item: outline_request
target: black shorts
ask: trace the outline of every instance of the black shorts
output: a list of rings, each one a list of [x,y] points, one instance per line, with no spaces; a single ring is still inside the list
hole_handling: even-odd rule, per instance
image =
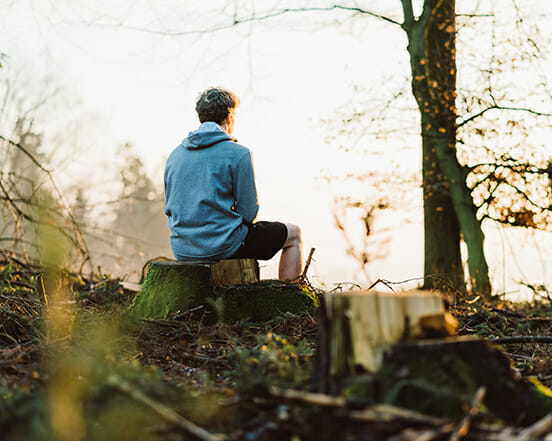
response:
[[[248,233],[244,242],[231,259],[246,258],[252,258],[260,260],[269,260],[282,248],[287,238],[288,233],[286,225],[280,222],[260,221],[248,226]]]

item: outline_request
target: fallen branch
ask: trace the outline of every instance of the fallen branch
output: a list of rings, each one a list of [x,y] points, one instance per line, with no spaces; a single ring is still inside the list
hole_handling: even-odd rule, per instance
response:
[[[520,318],[524,317],[525,314],[522,313],[517,311],[508,310],[496,307],[491,307],[490,310],[494,312],[497,312],[504,315],[513,317]]]
[[[361,410],[353,410],[347,413],[347,415],[351,420],[361,422],[388,422],[399,421],[418,424],[427,424],[433,426],[440,426],[446,424],[447,420],[437,417],[435,417],[411,410],[389,405],[381,404],[377,404]]]
[[[411,410],[389,405],[381,404],[375,405],[362,409],[350,409],[349,406],[357,407],[359,403],[349,403],[345,397],[303,391],[292,389],[283,389],[275,387],[270,387],[268,392],[271,397],[302,404],[334,408],[338,410],[340,416],[349,418],[359,422],[385,422],[400,421],[438,426],[445,424],[447,420],[427,415]]]
[[[449,423],[435,429],[426,429],[416,430],[409,428],[405,429],[400,433],[391,437],[387,438],[387,441],[432,441],[438,439],[442,439],[443,436],[448,434],[452,432],[453,428],[453,424]]]
[[[271,397],[292,401],[299,402],[311,405],[316,405],[326,407],[345,407],[347,403],[345,398],[336,396],[291,389],[283,389],[275,387],[271,387],[268,392]]]
[[[150,398],[138,389],[134,388],[127,382],[115,375],[107,377],[107,383],[119,391],[150,408],[167,421],[175,425],[182,430],[199,440],[204,441],[220,441],[226,438],[216,435],[214,435],[181,416],[172,409]]]
[[[548,414],[543,418],[537,421],[530,426],[522,430],[519,434],[517,440],[520,441],[528,441],[540,438],[544,435],[552,431],[552,414]]]

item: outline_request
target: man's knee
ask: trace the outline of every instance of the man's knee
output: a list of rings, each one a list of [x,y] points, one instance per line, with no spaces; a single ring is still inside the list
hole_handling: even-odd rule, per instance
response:
[[[288,235],[283,247],[285,248],[291,246],[296,246],[302,244],[302,233],[301,229],[298,225],[292,224],[285,224],[287,229]]]

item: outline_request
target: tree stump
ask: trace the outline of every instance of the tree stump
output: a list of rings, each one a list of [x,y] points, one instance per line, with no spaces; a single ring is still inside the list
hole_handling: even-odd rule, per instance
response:
[[[210,264],[173,261],[166,260],[150,262],[142,287],[127,310],[130,315],[139,318],[163,318],[170,314],[181,313],[200,307],[204,319],[211,322],[218,320],[229,322],[245,319],[256,321],[268,320],[286,312],[296,313],[306,311],[314,313],[319,300],[309,288],[277,281],[258,281],[258,263],[253,259],[240,259],[217,262]]]
[[[446,311],[439,295],[415,291],[398,294],[348,293],[324,296],[320,310],[319,343],[313,374],[313,388],[320,392],[343,396],[352,401],[365,404],[382,403],[402,407],[437,416],[457,418],[463,416],[481,387],[485,388],[484,404],[490,413],[499,418],[522,424],[534,422],[552,411],[552,393],[542,385],[521,379],[511,368],[509,359],[498,348],[479,338],[463,337],[443,337],[454,332],[457,321]],[[429,339],[438,333],[441,338]]]
[[[328,355],[331,374],[339,376],[352,374],[360,367],[370,372],[379,371],[383,358],[383,353],[389,346],[402,340],[427,335],[427,326],[438,327],[437,323],[450,323],[450,329],[440,329],[448,335],[456,333],[455,319],[445,311],[443,300],[441,294],[422,291],[411,291],[406,293],[377,293],[355,292],[339,294],[329,294],[325,296],[325,330],[330,342]]]
[[[211,266],[211,275],[213,286],[237,285],[254,283],[259,281],[259,267],[258,262],[254,259],[231,259],[227,260],[223,260]]]
[[[164,317],[171,313],[179,311],[183,312],[199,304],[202,299],[209,297],[212,290],[211,277],[211,267],[207,264],[190,264],[182,262],[165,260],[167,261],[157,261],[150,263],[141,289],[135,297],[128,310],[130,314],[137,317],[158,318]]]

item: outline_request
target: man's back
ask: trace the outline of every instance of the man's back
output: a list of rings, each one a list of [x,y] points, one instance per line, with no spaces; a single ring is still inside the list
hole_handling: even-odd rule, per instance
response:
[[[175,257],[180,260],[201,259],[221,259],[228,258],[234,254],[243,242],[247,234],[246,225],[254,221],[258,210],[258,204],[250,150],[240,145],[215,122],[204,122],[197,131],[191,133],[169,156],[165,170],[165,208],[171,233],[170,241]]]

